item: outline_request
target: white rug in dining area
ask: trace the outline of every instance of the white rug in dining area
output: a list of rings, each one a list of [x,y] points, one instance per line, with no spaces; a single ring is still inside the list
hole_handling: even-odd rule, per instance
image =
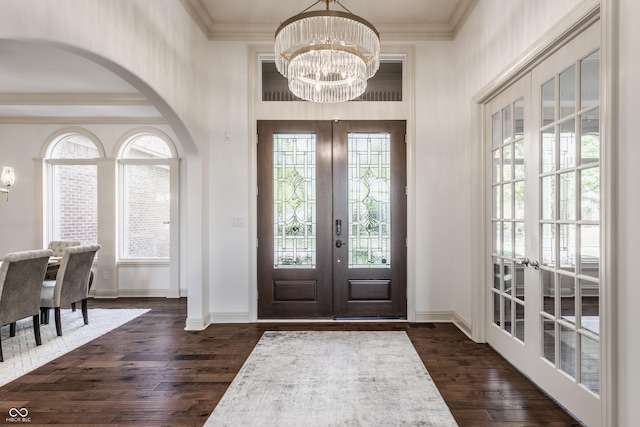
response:
[[[458,426],[405,332],[391,331],[319,331],[283,332],[267,331],[262,337],[207,421],[204,426],[271,426],[278,427],[297,426],[434,426],[439,427]]]
[[[88,309],[89,324],[85,326],[81,312],[78,306],[78,311],[61,310],[62,328],[63,335],[59,337],[56,332],[52,310],[50,314],[50,324],[41,326],[42,345],[36,347],[32,319],[28,318],[17,322],[16,337],[9,337],[9,326],[2,327],[1,336],[4,362],[0,362],[0,387],[72,350],[79,347],[149,311],[149,309]]]

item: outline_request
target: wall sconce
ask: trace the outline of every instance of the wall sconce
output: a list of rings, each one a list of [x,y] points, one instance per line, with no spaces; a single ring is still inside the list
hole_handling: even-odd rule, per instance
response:
[[[8,195],[10,191],[10,187],[15,183],[15,177],[14,168],[9,166],[4,166],[0,175],[0,185],[3,185],[0,188],[0,193],[6,193],[6,200],[8,200]]]

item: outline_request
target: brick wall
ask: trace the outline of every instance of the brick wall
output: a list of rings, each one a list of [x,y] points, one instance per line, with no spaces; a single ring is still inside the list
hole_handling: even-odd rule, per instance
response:
[[[125,229],[125,240],[123,258],[168,258],[170,245],[169,235],[170,201],[170,170],[168,166],[142,165],[125,165],[125,197],[126,217],[123,225]],[[54,165],[54,183],[55,189],[54,205],[55,219],[53,239],[79,241],[83,244],[98,243],[97,189],[97,167],[92,165]],[[79,136],[75,136],[57,144],[54,154],[55,158],[71,159],[78,158],[95,158],[98,154],[91,142],[77,143]],[[148,153],[129,150],[127,158],[149,158]],[[147,142],[147,147],[152,143]]]

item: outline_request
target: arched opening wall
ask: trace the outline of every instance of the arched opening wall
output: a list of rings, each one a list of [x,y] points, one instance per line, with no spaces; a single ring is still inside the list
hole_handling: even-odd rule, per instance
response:
[[[207,238],[202,227],[206,204],[202,199],[206,193],[206,168],[202,161],[208,157],[207,140],[210,131],[207,116],[209,98],[207,94],[207,68],[193,64],[193,58],[203,58],[208,48],[206,39],[179,2],[166,2],[162,8],[152,7],[150,1],[148,9],[140,10],[145,2],[118,1],[114,2],[55,2],[20,1],[3,3],[0,19],[0,40],[17,40],[66,51],[83,57],[107,69],[127,82],[142,94],[160,113],[167,124],[158,126],[159,130],[172,135],[181,159],[180,188],[180,287],[188,289],[189,295],[187,329],[200,329],[207,325],[208,301],[207,277],[202,261],[207,245]],[[32,158],[38,157],[42,141],[62,127],[50,122],[45,125],[0,125],[7,128],[0,137],[0,143],[4,148],[3,162],[16,162],[24,165],[23,171],[34,170]],[[31,213],[39,208],[37,199],[31,191],[18,194],[16,187],[13,206],[6,209],[2,229],[9,230],[17,227],[24,230],[34,229],[35,216]],[[12,248],[27,248],[37,244],[39,238],[28,231],[17,240],[12,238]],[[28,172],[21,177],[24,190],[37,182],[37,166],[35,175]],[[32,148],[16,148],[26,134],[31,139],[43,138]],[[118,126],[112,125],[105,133],[114,135]],[[32,212],[24,216],[17,213],[16,209],[22,212]],[[162,31],[170,28],[171,32]]]

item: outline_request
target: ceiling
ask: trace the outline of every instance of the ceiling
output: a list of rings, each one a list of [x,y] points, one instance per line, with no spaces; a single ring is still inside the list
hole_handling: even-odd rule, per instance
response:
[[[343,10],[340,5],[370,22],[379,30],[382,40],[418,40],[453,39],[479,0],[341,0],[338,4],[330,3],[329,10]],[[182,0],[183,4],[208,38],[215,40],[272,40],[276,29],[281,22],[313,5],[310,10],[321,10],[326,8],[323,0],[314,5],[315,0],[278,0],[266,1],[244,0]]]
[[[97,123],[161,123],[165,120],[153,105],[133,87],[104,67],[77,55],[54,47],[20,41],[1,39],[0,44],[0,123],[37,123],[74,124]],[[382,41],[425,40],[452,40],[479,0],[352,0],[340,0],[341,4],[353,13],[369,21],[379,30]],[[211,40],[273,41],[274,31],[281,22],[311,6],[314,0],[285,0],[271,1],[239,0],[181,0],[183,5],[207,37]],[[339,4],[331,3],[330,10],[341,10]],[[324,3],[313,6],[311,11],[325,8]]]

